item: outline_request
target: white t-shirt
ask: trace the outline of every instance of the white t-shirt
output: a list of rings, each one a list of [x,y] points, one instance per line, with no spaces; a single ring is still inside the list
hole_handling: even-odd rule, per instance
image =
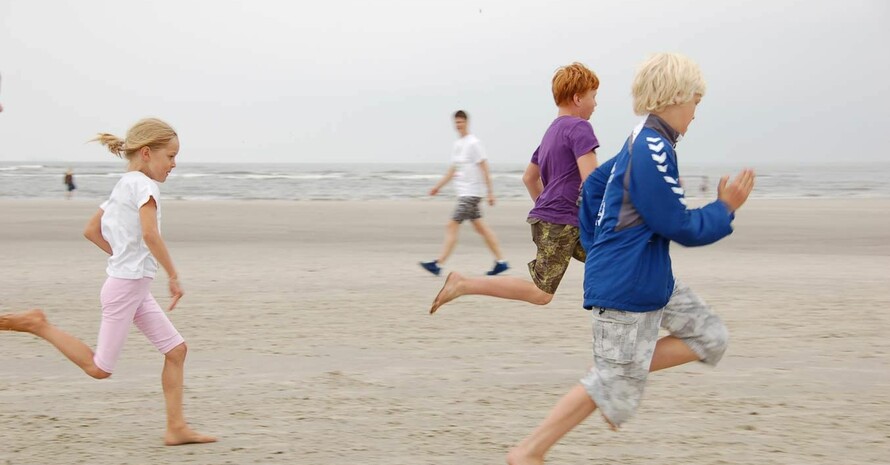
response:
[[[484,150],[478,138],[471,133],[455,141],[453,149],[452,162],[455,168],[454,185],[458,197],[465,196],[484,197],[486,193],[486,186],[482,170],[479,164],[487,158]]]
[[[160,230],[161,212],[159,187],[156,183],[140,171],[130,171],[123,175],[113,189],[108,200],[102,203],[100,207],[104,212],[101,221],[101,231],[104,238],[111,246],[113,253],[108,260],[107,274],[112,277],[126,279],[140,279],[144,277],[154,277],[159,265],[144,242],[139,211],[141,207],[153,197],[157,206],[157,216],[158,226]]]

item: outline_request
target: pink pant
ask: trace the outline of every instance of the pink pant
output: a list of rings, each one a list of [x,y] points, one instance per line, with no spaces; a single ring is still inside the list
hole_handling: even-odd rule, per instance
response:
[[[100,297],[103,312],[94,359],[95,366],[108,373],[112,373],[128,335],[131,323],[135,323],[138,328],[161,353],[165,354],[185,341],[175,328],[149,291],[153,278],[131,279],[108,277],[101,290]]]

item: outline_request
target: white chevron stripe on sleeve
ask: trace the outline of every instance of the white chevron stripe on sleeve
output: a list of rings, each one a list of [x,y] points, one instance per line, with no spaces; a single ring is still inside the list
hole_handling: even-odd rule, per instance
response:
[[[674,193],[680,195],[684,195],[684,189],[681,187],[673,187],[671,188]]]
[[[660,156],[656,154],[652,153],[651,156],[653,160],[660,164],[664,163],[666,159],[666,153],[661,154]]]
[[[660,165],[662,164],[656,165],[656,166],[659,172],[663,173],[667,172],[667,168],[668,169],[667,165]]]
[[[687,206],[687,202],[685,198],[679,197],[681,198],[678,198],[679,201],[682,205]]]
[[[647,142],[656,143],[661,141],[661,138],[655,137],[648,137],[646,138]]]
[[[666,182],[670,184],[674,184],[674,185],[678,184],[677,180],[672,177],[668,176],[665,176],[663,177]]]
[[[660,142],[656,145],[657,144],[648,144],[649,149],[655,152],[659,152],[663,150],[664,146],[664,142]]]

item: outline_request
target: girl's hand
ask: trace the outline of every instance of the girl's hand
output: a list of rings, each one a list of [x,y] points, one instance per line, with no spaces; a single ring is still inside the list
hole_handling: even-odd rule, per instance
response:
[[[172,311],[177,304],[180,299],[183,295],[183,291],[176,277],[170,277],[169,280],[169,287],[172,300],[169,306],[167,312]]]

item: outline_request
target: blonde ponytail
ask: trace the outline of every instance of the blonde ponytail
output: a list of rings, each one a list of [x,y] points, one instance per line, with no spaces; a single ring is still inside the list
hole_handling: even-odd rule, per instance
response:
[[[106,133],[99,133],[92,141],[96,141],[105,146],[111,153],[120,158],[122,158],[125,141],[112,134]]]
[[[145,146],[155,149],[164,146],[178,135],[170,125],[159,119],[153,118],[147,118],[139,121],[128,130],[126,139],[122,140],[116,136],[106,133],[100,133],[92,140],[106,146],[111,153],[119,157],[129,159]]]

